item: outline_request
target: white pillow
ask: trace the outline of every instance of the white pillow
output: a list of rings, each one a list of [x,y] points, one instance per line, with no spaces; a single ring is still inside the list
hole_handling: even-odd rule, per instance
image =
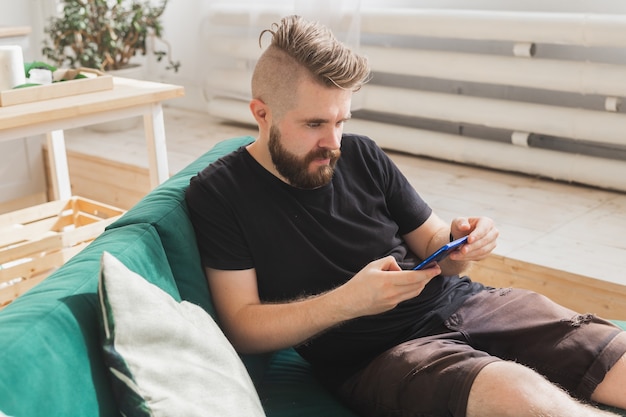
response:
[[[210,315],[199,307],[187,302],[178,303],[169,295],[137,274],[128,269],[110,253],[103,252],[100,279],[98,290],[101,308],[104,336],[103,342],[105,361],[111,373],[120,411],[126,416],[160,416],[175,417],[214,416],[218,417],[265,416],[259,398],[245,367],[239,357]]]

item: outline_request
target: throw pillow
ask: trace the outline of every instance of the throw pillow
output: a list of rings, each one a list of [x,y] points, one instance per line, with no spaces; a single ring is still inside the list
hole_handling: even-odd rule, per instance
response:
[[[237,354],[210,315],[198,306],[184,301],[179,303],[162,290],[139,275],[131,271],[110,253],[104,252],[102,257],[100,280],[98,288],[104,337],[103,342],[105,362],[111,373],[115,392],[120,410],[124,416],[165,416],[170,417],[217,416],[221,417],[264,416],[259,397],[243,364]]]

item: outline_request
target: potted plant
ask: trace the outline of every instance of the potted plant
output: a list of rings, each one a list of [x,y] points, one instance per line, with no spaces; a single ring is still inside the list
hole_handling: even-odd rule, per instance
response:
[[[166,50],[153,50],[158,62],[167,57],[167,69],[178,71],[180,63],[172,61],[169,43],[163,40],[161,18],[168,0],[62,0],[63,12],[61,16],[51,18],[48,25],[44,29],[49,38],[44,41],[43,55],[59,66],[82,67],[96,68],[105,71],[116,70],[128,67],[132,58],[138,53],[145,55],[148,49],[147,44],[149,39],[162,42],[166,46]]]

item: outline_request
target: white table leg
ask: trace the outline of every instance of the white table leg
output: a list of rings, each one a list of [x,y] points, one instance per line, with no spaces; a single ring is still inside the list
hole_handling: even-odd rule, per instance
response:
[[[65,200],[71,198],[72,193],[71,188],[63,130],[56,130],[46,134],[48,153],[48,159],[50,167],[52,189],[54,199],[59,200]]]
[[[152,105],[148,111],[144,114],[144,127],[146,138],[148,152],[150,179],[151,187],[153,188],[162,183],[169,178],[169,172],[165,134],[163,110],[161,104],[157,103]]]

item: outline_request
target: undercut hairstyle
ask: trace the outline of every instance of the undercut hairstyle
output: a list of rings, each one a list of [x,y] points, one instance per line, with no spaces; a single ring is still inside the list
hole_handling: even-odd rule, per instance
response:
[[[326,87],[335,87],[356,92],[370,79],[370,69],[366,58],[356,53],[336,39],[332,32],[325,26],[317,22],[309,22],[296,15],[283,18],[279,23],[274,23],[271,28],[262,31],[259,37],[259,45],[262,46],[262,39],[267,33],[271,34],[271,42],[256,64],[252,77],[252,97],[264,102],[279,115],[288,109],[295,99],[295,93],[299,81],[306,76]]]

